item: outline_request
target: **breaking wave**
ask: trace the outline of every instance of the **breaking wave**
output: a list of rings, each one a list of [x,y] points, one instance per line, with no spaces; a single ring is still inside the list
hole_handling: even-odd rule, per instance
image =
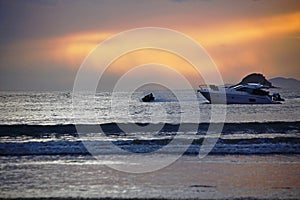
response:
[[[206,134],[209,124],[205,123],[198,124],[198,130],[196,136],[192,129],[194,124],[151,124],[151,128],[145,132],[143,128],[150,124],[121,124],[128,132],[124,132],[116,123],[85,125],[78,125],[82,133],[77,133],[76,126],[72,124],[68,125],[0,125],[0,155],[4,156],[13,155],[41,155],[90,154],[85,147],[86,144],[97,148],[100,154],[115,154],[120,152],[115,150],[116,147],[126,152],[137,153],[150,153],[162,148],[167,145],[171,145],[164,153],[168,154],[177,153],[181,150],[180,145],[184,145],[186,139],[193,137],[193,141],[185,153],[185,155],[197,155],[201,148],[205,148],[202,144],[204,137],[215,137],[218,141],[210,153],[219,155],[230,154],[300,154],[300,122],[254,122],[252,123],[225,123],[223,130],[221,135],[215,134],[210,135]],[[178,136],[176,145],[170,143],[176,134],[180,135]],[[99,134],[101,129],[106,134]],[[180,132],[178,132],[180,126]]]
[[[0,136],[16,136],[25,135],[35,137],[41,137],[46,136],[50,134],[55,134],[57,137],[61,135],[65,135],[78,136],[76,126],[81,132],[79,133],[96,133],[103,132],[107,134],[124,134],[124,131],[119,127],[125,127],[126,133],[130,132],[131,133],[148,131],[149,132],[153,131],[156,132],[177,132],[180,126],[180,131],[187,131],[185,132],[193,131],[195,124],[188,123],[178,124],[171,124],[167,123],[163,124],[159,123],[158,124],[138,123],[108,123],[104,124],[82,124],[76,125],[72,124],[54,125],[0,125]],[[274,133],[300,133],[300,121],[296,121],[294,122],[257,122],[235,123],[224,123],[222,134],[246,133],[249,134]],[[199,123],[198,126],[198,133],[206,133],[210,124],[208,123]]]

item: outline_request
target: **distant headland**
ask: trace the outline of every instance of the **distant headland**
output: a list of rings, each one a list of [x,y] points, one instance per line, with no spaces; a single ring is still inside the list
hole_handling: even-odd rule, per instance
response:
[[[273,83],[276,87],[285,88],[295,89],[300,88],[300,81],[296,79],[292,78],[277,77],[275,78],[269,79],[269,81]]]

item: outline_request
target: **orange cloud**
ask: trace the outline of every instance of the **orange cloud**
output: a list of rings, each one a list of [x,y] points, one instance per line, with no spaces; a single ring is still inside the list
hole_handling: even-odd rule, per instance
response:
[[[112,34],[110,33],[98,33],[92,32],[90,33],[78,33],[60,36],[60,37],[40,39],[27,40],[19,43],[10,44],[5,50],[6,55],[3,57],[11,64],[18,65],[18,61],[19,62],[27,63],[27,65],[32,65],[48,63],[57,64],[62,64],[68,67],[79,67],[80,64],[89,53],[89,52],[95,48],[97,44],[104,40]],[[17,57],[19,59],[13,59]]]
[[[129,70],[137,66],[149,63],[157,63],[163,65],[168,66],[190,79],[196,80],[200,80],[201,78],[198,73],[192,65],[188,62],[182,58],[174,54],[165,51],[154,49],[144,49],[135,51],[134,51],[122,56],[113,62],[109,67],[108,72],[115,74],[124,74]],[[168,74],[165,74],[165,77],[168,78]]]
[[[283,37],[300,32],[300,12],[295,13],[268,17],[257,19],[241,19],[225,24],[219,24],[216,22],[208,27],[195,28],[183,27],[182,30],[207,48],[219,65],[221,71],[226,71],[226,74],[237,73],[232,65],[238,62],[239,65],[248,67],[247,71],[254,70],[251,67],[259,64],[268,65],[268,61],[265,57],[262,64],[261,57],[257,56],[257,51],[260,46],[260,41],[269,40],[276,37]],[[102,41],[116,33],[103,31],[105,32],[94,32],[76,33],[53,38],[40,39],[27,41],[9,46],[9,53],[4,57],[11,62],[23,62],[34,65],[45,63],[59,63],[65,66],[77,68],[88,54],[92,50]],[[110,73],[122,73],[132,67],[143,64],[154,62],[170,66],[182,73],[188,76],[195,74],[195,70],[184,60],[172,54],[160,51],[146,50],[131,53],[123,56],[113,63],[110,69]],[[231,52],[224,50],[219,52],[218,48],[222,45],[228,45],[232,47]],[[184,45],[177,42],[171,39],[163,42],[169,42],[180,47],[184,48]],[[110,47],[109,51],[113,52],[119,46]],[[247,48],[247,44],[249,44],[247,51],[241,51],[239,47]],[[14,60],[17,54],[19,60]]]
[[[300,12],[287,14],[256,19],[249,19],[239,20],[226,24],[217,24],[213,27],[203,31],[195,28],[191,29],[186,28],[191,36],[196,39],[199,43],[204,45],[208,49],[213,51],[213,47],[220,45],[242,45],[250,42],[255,43],[259,40],[268,40],[274,37],[279,37],[292,34],[300,31]],[[92,50],[96,47],[96,45],[113,34],[112,32],[102,33],[93,32],[89,33],[78,33],[51,39],[46,42],[46,46],[49,46],[45,56],[58,61],[65,62],[70,65],[78,67],[78,66],[88,54]],[[242,53],[233,55],[236,57],[240,56],[246,63],[256,63],[255,52],[240,52]],[[141,56],[138,52],[134,59],[131,55],[126,62],[135,62],[140,64],[147,62],[151,56]],[[122,59],[123,61],[119,66],[120,71],[126,66],[125,61],[127,59]],[[178,42],[174,41],[170,38],[169,42],[182,47],[182,44],[177,44]],[[167,63],[171,66],[176,64],[176,62],[171,63]],[[167,58],[163,60],[168,60],[168,55],[163,54]],[[113,53],[113,48],[119,48],[117,47],[110,47]]]
[[[263,73],[268,77],[280,76],[295,77],[297,73],[295,67],[298,66],[299,59],[291,54],[291,51],[297,51],[295,47],[291,50],[291,46],[290,42],[294,40],[295,46],[297,43],[297,36],[300,29],[300,12],[249,20],[241,20],[223,25],[217,25],[205,32],[195,31],[192,36],[197,39],[197,41],[205,46],[216,63],[225,79],[225,81],[233,83],[239,81],[243,76],[253,72],[259,72]],[[288,62],[282,62],[288,58]]]
[[[225,24],[217,25],[213,28],[208,29],[207,31],[195,30],[190,30],[192,37],[197,38],[198,41],[208,47],[212,46],[228,44],[233,44],[247,42],[254,40],[261,39],[268,39],[272,37],[294,33],[300,32],[300,12],[293,13],[282,15],[267,17],[259,19],[248,19],[235,21],[231,23]]]
[[[79,33],[68,35],[61,37],[48,40],[48,43],[51,48],[51,52],[48,52],[50,56],[51,54],[55,60],[60,60],[60,61],[70,65],[75,65],[77,68],[79,63],[80,64],[89,53],[91,51],[102,41],[109,37],[112,33],[98,33],[93,32],[89,33]]]

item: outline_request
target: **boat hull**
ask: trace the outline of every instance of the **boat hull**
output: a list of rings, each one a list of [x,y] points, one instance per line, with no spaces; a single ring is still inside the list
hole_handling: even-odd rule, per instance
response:
[[[249,94],[241,94],[226,92],[224,97],[224,93],[217,92],[206,90],[198,90],[210,103],[217,104],[277,104],[280,102],[274,102],[270,96],[251,95]]]

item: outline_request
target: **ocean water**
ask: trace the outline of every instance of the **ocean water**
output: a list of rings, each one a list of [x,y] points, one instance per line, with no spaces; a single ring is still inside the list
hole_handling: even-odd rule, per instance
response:
[[[95,93],[84,92],[76,96],[77,102],[76,106],[73,105],[72,98],[72,92],[0,92],[0,124],[17,125],[47,125],[70,124],[78,123],[81,124],[88,124],[123,123],[149,122],[156,123],[172,123],[183,122],[194,123],[199,116],[195,110],[200,110],[200,122],[210,122],[211,105],[207,104],[204,98],[200,98],[196,99],[193,95],[194,91],[178,91],[180,97],[176,97],[171,91],[154,91],[156,98],[156,102],[144,103],[140,101],[141,97],[148,92],[135,93],[131,95],[125,92],[116,94],[113,100],[110,92]],[[284,104],[268,105],[226,105],[226,118],[225,122],[237,123],[244,122],[299,121],[300,90],[273,89],[271,92],[279,92],[285,99]],[[183,121],[178,119],[184,114],[187,116]],[[178,100],[185,109],[181,111]],[[73,114],[79,112],[79,116]],[[127,99],[128,95],[132,98]]]
[[[76,197],[159,197],[174,198],[178,197],[175,190],[173,196],[163,196],[166,190],[157,188],[162,196],[150,192],[140,191],[136,184],[120,185],[116,183],[116,188],[105,188],[114,185],[116,180],[105,182],[100,192],[91,186],[96,187],[94,182],[79,183],[82,176],[91,178],[94,176],[84,171],[81,177],[79,168],[86,166],[93,172],[93,167],[101,165],[110,166],[122,164],[122,160],[117,157],[127,152],[133,160],[138,159],[145,154],[159,152],[159,156],[164,159],[183,154],[184,159],[198,156],[202,149],[210,156],[216,156],[224,161],[227,156],[241,156],[247,161],[249,157],[257,156],[266,158],[281,155],[292,157],[291,162],[298,165],[300,150],[300,90],[277,89],[271,92],[279,92],[285,100],[282,104],[262,105],[226,105],[226,117],[224,121],[216,120],[212,117],[212,105],[206,103],[204,98],[193,98],[194,91],[177,90],[176,95],[172,92],[162,90],[152,91],[157,101],[148,103],[141,102],[141,97],[150,91],[141,91],[131,94],[124,92],[115,93],[112,99],[111,93],[105,92],[94,93],[85,92],[75,95],[77,101],[74,101],[72,92],[0,92],[0,160],[1,174],[0,197],[61,197],[65,196]],[[65,187],[66,182],[58,180],[61,175],[66,181],[70,181],[66,176],[74,176],[72,184],[77,181],[77,189],[71,188],[58,192],[60,187]],[[64,170],[65,176],[53,171],[62,167],[71,170],[74,166],[77,171],[75,176]],[[207,138],[214,142],[206,152],[204,144]],[[208,132],[210,125],[221,127],[221,131]],[[182,197],[199,197],[192,193],[184,193],[182,188]],[[132,168],[140,163],[127,161],[125,165],[132,164]],[[52,174],[56,177],[54,182],[47,174]],[[110,171],[108,176],[113,176],[114,172]],[[53,185],[47,186],[47,179]],[[95,173],[103,173],[102,168]],[[202,186],[208,190],[209,186]],[[171,142],[176,138],[176,143]],[[80,188],[85,188],[79,193]],[[298,197],[296,192],[293,197]],[[90,189],[86,189],[88,183]]]
[[[114,95],[105,92],[93,94],[88,92],[77,94],[76,101],[72,101],[72,93],[68,92],[1,92],[0,115],[0,155],[6,155],[80,154],[88,154],[88,152],[80,141],[92,141],[96,146],[108,141],[118,143],[118,148],[125,148],[129,151],[145,153],[153,151],[167,144],[177,135],[179,139],[184,140],[191,137],[194,141],[186,153],[197,154],[197,150],[204,138],[209,136],[207,132],[210,124],[223,125],[221,132],[214,136],[218,141],[211,153],[233,154],[286,153],[299,153],[300,129],[300,91],[279,89],[286,101],[281,104],[259,105],[226,105],[225,121],[215,121],[212,116],[212,106],[206,103],[204,98],[193,99],[190,91],[179,91],[176,97],[173,92],[161,90],[153,91],[157,101],[148,103],[141,102],[142,93],[129,94],[125,92]],[[114,151],[105,150],[106,153],[114,153]],[[176,151],[176,146],[172,150]]]

